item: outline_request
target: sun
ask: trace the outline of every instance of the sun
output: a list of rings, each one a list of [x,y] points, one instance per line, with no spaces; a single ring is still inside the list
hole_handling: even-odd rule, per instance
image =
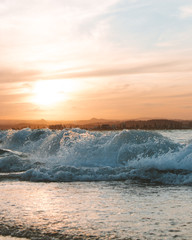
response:
[[[63,80],[65,81],[59,80],[40,80],[42,81],[38,81],[34,84],[33,91],[32,102],[38,105],[48,106],[56,104],[60,102],[65,101],[69,98],[69,93],[73,91],[75,87],[73,82],[71,81]]]

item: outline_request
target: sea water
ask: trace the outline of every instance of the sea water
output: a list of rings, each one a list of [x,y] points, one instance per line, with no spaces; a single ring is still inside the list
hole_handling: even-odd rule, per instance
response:
[[[191,204],[192,192],[192,134],[192,130],[180,131],[151,131],[131,130],[100,132],[94,132],[78,129],[53,130],[45,129],[36,130],[24,129],[22,130],[9,130],[0,132],[0,234],[33,239],[139,239],[192,239],[192,208]]]

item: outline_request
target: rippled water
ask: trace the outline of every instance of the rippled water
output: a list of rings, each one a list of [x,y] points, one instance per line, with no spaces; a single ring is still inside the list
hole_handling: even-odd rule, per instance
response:
[[[133,239],[192,239],[192,207],[191,203],[192,195],[191,187],[187,186],[169,186],[142,184],[137,184],[126,181],[124,182],[84,182],[62,183],[41,183],[19,182],[0,182],[0,204],[1,208],[0,217],[0,223],[7,227],[13,235],[27,237],[31,240],[35,235],[37,239],[63,239],[66,235],[71,239],[78,236],[82,239],[124,239],[128,238]]]

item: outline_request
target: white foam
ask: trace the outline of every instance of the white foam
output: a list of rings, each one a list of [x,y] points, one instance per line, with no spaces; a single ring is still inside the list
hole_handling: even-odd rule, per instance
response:
[[[129,130],[105,132],[90,132],[85,130],[77,129],[52,131],[48,129],[32,130],[27,128],[19,131],[5,131],[0,134],[2,148],[8,149],[13,151],[7,151],[6,155],[2,152],[0,159],[0,170],[9,172],[16,171],[27,171],[20,175],[23,180],[36,181],[84,181],[107,180],[125,180],[131,178],[135,178],[147,180],[152,182],[155,181],[167,184],[192,184],[192,144],[180,144],[154,131],[145,131]]]

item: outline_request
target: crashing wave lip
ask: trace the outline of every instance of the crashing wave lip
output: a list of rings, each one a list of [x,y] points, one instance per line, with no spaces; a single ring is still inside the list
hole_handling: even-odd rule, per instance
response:
[[[27,157],[27,154],[25,154],[21,152],[13,150],[1,148],[0,151],[0,155],[8,154],[15,155],[22,157]]]
[[[192,172],[187,172],[191,170],[192,145],[176,143],[170,139],[154,131],[126,130],[115,132],[100,133],[77,129],[57,131],[43,130],[34,131],[29,129],[24,129],[7,134],[2,133],[4,142],[0,147],[0,171],[8,174],[0,174],[0,179],[18,179],[22,181],[50,182],[81,181],[107,181],[126,180],[135,178],[144,179],[148,179],[152,182],[157,181],[166,182],[166,184],[173,183],[174,179],[178,183],[192,182]]]

